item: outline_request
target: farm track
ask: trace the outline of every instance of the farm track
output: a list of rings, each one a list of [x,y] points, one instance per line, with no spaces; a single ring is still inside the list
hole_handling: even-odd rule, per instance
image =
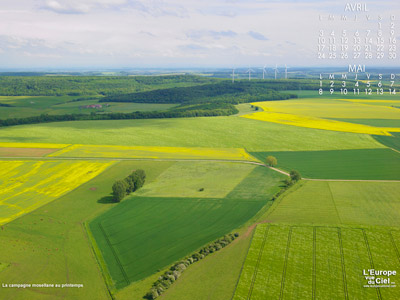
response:
[[[95,157],[0,157],[0,160],[15,160],[19,159],[24,160],[66,160],[64,161],[73,160],[96,160],[119,161],[176,161],[199,162],[222,162],[237,163],[250,164],[264,167],[268,168],[287,176],[291,176],[287,172],[277,168],[268,166],[262,163],[253,161],[232,160],[214,159],[162,159],[140,158],[131,158]],[[400,180],[378,180],[348,179],[317,179],[307,178],[303,177],[302,180],[311,181],[341,182],[400,182]]]

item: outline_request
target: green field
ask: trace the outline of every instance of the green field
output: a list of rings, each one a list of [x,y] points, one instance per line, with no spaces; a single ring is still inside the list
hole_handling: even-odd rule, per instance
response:
[[[0,119],[29,117],[44,114],[54,115],[67,114],[89,114],[92,112],[102,112],[106,113],[119,112],[154,111],[165,111],[178,105],[173,104],[162,104],[128,103],[112,103],[107,106],[103,105],[106,103],[100,103],[96,100],[72,101],[80,97],[62,96],[0,96],[0,103],[11,105],[11,107],[4,107],[0,106]],[[101,104],[103,107],[99,109],[91,108],[80,108],[83,106]]]
[[[396,182],[332,182],[306,181],[295,187],[277,203],[276,202],[272,208],[264,217],[268,221],[279,223],[312,224],[333,224],[362,225],[362,224],[388,226],[400,226],[400,183]]]
[[[352,123],[361,124],[379,127],[400,127],[400,120],[398,119],[353,119],[339,118],[335,118],[335,120]]]
[[[392,133],[391,132],[392,136],[374,136],[375,139],[379,142],[385,145],[398,151],[400,151],[400,133]]]
[[[368,282],[363,275],[363,269],[394,270],[400,268],[400,262],[396,257],[397,247],[392,242],[393,233],[398,235],[400,231],[354,228],[281,226],[262,224],[257,226],[235,293],[234,300],[283,299],[399,299],[400,291],[396,288],[363,288]],[[398,275],[390,279],[397,282]]]
[[[103,121],[84,121],[64,122],[12,127],[0,129],[0,142],[30,142],[108,145],[123,145],[191,147],[236,148],[245,148],[249,151],[296,151],[380,148],[385,147],[376,141],[369,135],[348,133],[297,127],[253,120],[233,116],[229,117],[213,117],[170,119]]]
[[[236,191],[243,193],[244,189],[240,182],[246,180],[242,175],[234,181],[229,177],[223,179],[224,175],[233,168],[233,173],[237,165],[226,163],[214,163],[214,167],[209,163],[195,163],[195,167],[183,162],[176,163],[159,176],[155,181],[143,187],[144,191],[139,191],[137,195],[129,198],[114,208],[95,219],[89,224],[116,287],[120,288],[150,275],[190,253],[205,244],[239,227],[257,213],[277,190],[283,175],[278,176],[272,171],[262,167],[242,166],[240,170],[253,178],[257,175],[261,177],[248,186],[249,196],[258,188],[260,197],[256,201],[251,198],[232,198]],[[223,193],[218,196],[223,197],[231,190],[230,197],[217,199],[217,190],[213,190],[214,198],[193,198],[198,192],[198,186],[191,191],[182,182],[189,182],[188,186],[198,178],[207,196],[207,191],[214,188],[217,181]],[[201,172],[205,172],[210,176],[207,181],[201,178]],[[250,173],[255,168],[266,170],[255,174]],[[169,197],[173,193],[179,196],[181,191],[189,196]],[[156,193],[159,197],[146,197],[140,196]],[[207,172],[212,167],[212,172]],[[270,182],[266,186],[265,181]],[[184,171],[185,166],[188,170]]]
[[[136,195],[144,197],[171,197],[194,198],[224,198],[257,166],[254,165],[231,163],[199,162],[193,163],[177,162],[165,171],[153,182],[147,185],[138,191]],[[256,169],[263,169],[258,167]]]
[[[400,180],[400,154],[390,149],[361,149],[357,150],[325,151],[273,152],[251,152],[252,155],[264,162],[267,156],[271,155],[276,157],[278,161],[277,167],[286,171],[297,170],[306,178],[330,179],[346,179],[355,180],[359,179],[366,180]]]

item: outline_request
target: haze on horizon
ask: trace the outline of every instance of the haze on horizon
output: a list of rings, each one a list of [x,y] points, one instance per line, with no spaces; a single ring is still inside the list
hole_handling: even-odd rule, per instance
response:
[[[316,57],[316,40],[318,32],[318,16],[333,13],[342,14],[346,1],[307,0],[303,1],[289,0],[280,1],[276,0],[206,0],[202,1],[188,0],[183,1],[171,0],[2,0],[0,6],[0,68],[82,68],[165,67],[230,67],[235,66],[287,64],[293,66],[316,66],[322,64]],[[372,15],[383,14],[397,14],[400,19],[400,5],[390,1],[365,1],[369,6]]]

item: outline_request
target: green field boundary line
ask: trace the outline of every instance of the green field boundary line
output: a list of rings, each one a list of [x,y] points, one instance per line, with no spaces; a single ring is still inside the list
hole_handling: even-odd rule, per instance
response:
[[[281,284],[281,286],[279,298],[280,300],[283,299],[284,286],[285,282],[286,272],[288,260],[289,253],[291,240],[292,231],[292,227],[290,227],[288,235],[287,245],[286,250],[284,264],[282,275]]]
[[[104,259],[93,235],[90,229],[88,224],[85,222],[81,225],[84,227],[84,231],[86,232],[87,239],[93,252],[95,258],[98,264],[99,270],[105,282],[108,294],[111,297],[109,298],[113,300],[115,299],[112,292],[113,283],[112,278],[108,270]]]
[[[313,263],[312,282],[312,299],[315,300],[316,296],[316,234],[317,228],[315,227],[313,227]]]
[[[328,181],[327,185],[329,190],[329,192],[331,196],[331,200],[335,209],[338,219],[340,223],[341,224],[342,224],[342,220],[341,220],[339,212],[337,208],[333,193],[330,185]]]
[[[258,256],[257,261],[253,275],[247,299],[250,300],[256,279],[258,271],[258,270],[263,253],[263,251],[268,234],[268,233],[270,226],[267,226],[265,230],[262,244],[259,251],[259,255]]]
[[[344,296],[345,300],[347,300],[349,299],[348,295],[348,291],[346,275],[346,270],[344,257],[343,244],[342,240],[341,229],[340,227],[336,227],[338,235],[339,244],[341,261],[342,271],[342,278],[343,282]]]
[[[373,270],[375,268],[374,265],[373,259],[368,240],[366,233],[364,229],[361,229],[363,234],[364,239],[366,248],[367,250],[370,262],[370,264]],[[382,299],[381,292],[379,287],[377,287],[376,290],[378,299],[380,300]]]
[[[389,235],[391,240],[392,245],[396,253],[396,255],[400,263],[400,253],[398,248],[394,240],[394,238],[392,234],[392,231],[389,231]]]
[[[127,284],[129,285],[130,282],[128,277],[120,261],[115,250],[112,245],[105,231],[100,222],[99,221],[98,225],[107,243],[110,248],[119,268],[120,268],[121,272],[123,275],[124,279],[125,279]]]
[[[238,287],[239,281],[240,281],[244,266],[252,244],[254,237],[255,230],[252,231],[252,236],[250,240],[249,246],[247,250],[246,255],[241,267],[240,274],[237,281],[236,282],[235,288],[233,294],[231,298],[231,300],[233,300],[236,293],[237,285]]]

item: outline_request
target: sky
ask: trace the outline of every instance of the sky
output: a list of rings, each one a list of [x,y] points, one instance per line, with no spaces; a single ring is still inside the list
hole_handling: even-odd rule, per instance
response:
[[[319,30],[325,27],[338,28],[344,25],[337,21],[331,24],[319,21],[320,14],[324,19],[328,14],[343,15],[346,1],[307,0],[303,1],[289,0],[153,0],[0,0],[0,68],[183,68],[190,68],[264,66],[271,68],[276,65],[303,66],[336,65],[346,64],[342,61],[317,60],[317,43]],[[390,14],[397,14],[400,38],[400,4],[395,0],[390,1],[367,1],[372,20],[380,14],[385,18],[389,18]],[[372,25],[364,22],[357,25],[360,30]],[[378,62],[385,66],[394,62],[386,60]],[[348,28],[355,28],[350,23]],[[361,17],[366,13],[360,13]]]

